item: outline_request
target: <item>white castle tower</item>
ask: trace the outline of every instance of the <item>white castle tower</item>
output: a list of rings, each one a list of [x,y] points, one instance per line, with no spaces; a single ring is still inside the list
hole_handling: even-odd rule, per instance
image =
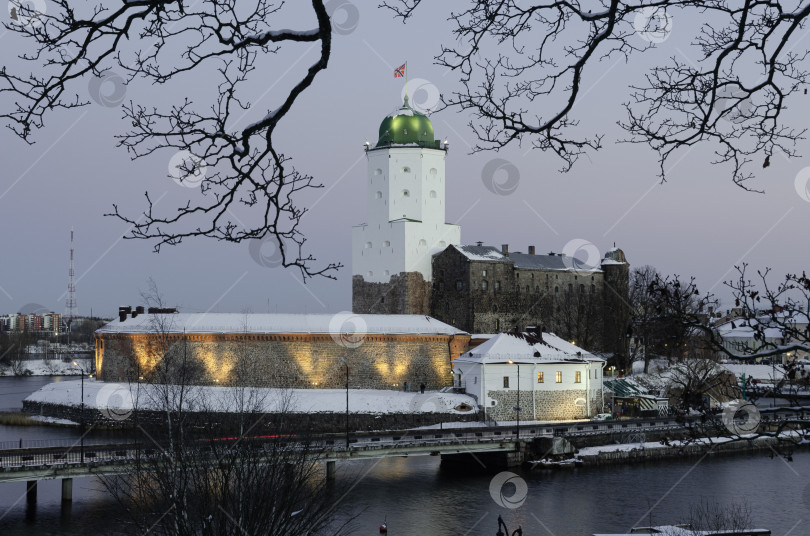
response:
[[[407,95],[402,107],[384,119],[380,125],[378,142],[367,150],[368,164],[367,222],[352,228],[353,311],[360,313],[430,314],[430,284],[432,277],[432,255],[445,249],[448,245],[460,243],[460,226],[445,223],[445,162],[448,148],[434,138],[433,128],[429,118],[409,107]]]

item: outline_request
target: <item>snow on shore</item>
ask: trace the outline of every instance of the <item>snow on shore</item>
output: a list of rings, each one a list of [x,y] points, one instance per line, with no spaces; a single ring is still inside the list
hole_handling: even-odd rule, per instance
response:
[[[82,373],[78,366],[73,365],[73,360],[66,362],[59,359],[32,359],[23,361],[20,368],[24,375],[39,376],[55,376],[74,375],[78,376]],[[0,376],[14,376],[15,374],[12,366],[8,366],[0,365]],[[86,371],[90,370],[92,364],[90,359],[82,358],[74,360]]]
[[[239,398],[258,401],[259,411],[265,412],[314,413],[344,413],[346,406],[346,391],[338,389],[294,389],[250,388],[240,389],[229,387],[196,386],[187,388],[184,405],[190,411],[236,412],[240,406]],[[366,390],[350,389],[349,394],[349,413],[381,414],[396,413],[438,413],[471,414],[475,412],[476,401],[469,395],[428,391],[424,394],[384,390]],[[87,408],[98,409],[104,413],[119,414],[130,411],[134,408],[156,410],[162,407],[160,403],[161,386],[104,382],[88,379],[84,383],[84,401]],[[26,398],[26,401],[75,406],[81,405],[81,384],[77,379],[48,384]]]

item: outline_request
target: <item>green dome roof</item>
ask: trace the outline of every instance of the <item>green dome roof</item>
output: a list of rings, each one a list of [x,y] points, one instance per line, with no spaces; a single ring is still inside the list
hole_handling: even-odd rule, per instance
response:
[[[434,135],[432,123],[427,116],[414,110],[410,106],[406,94],[402,107],[382,120],[379,130],[379,137],[376,147],[382,147],[394,145],[404,145],[413,144],[424,147],[440,149],[440,141],[434,139]]]

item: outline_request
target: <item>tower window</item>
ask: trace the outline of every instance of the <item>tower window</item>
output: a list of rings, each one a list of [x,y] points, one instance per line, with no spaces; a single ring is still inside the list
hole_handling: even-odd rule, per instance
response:
[[[411,168],[406,166],[402,168],[402,172],[405,173],[409,173],[411,172]]]
[[[402,196],[405,197],[409,197],[410,195],[410,194],[409,190],[406,189],[402,191]]]
[[[390,247],[390,241],[387,241],[387,240],[383,242],[383,247]]]
[[[390,275],[390,274],[389,270],[384,270],[384,276],[386,276],[386,277]]]
[[[419,244],[420,247],[423,247],[427,245],[427,243],[425,239],[420,239]]]
[[[372,242],[366,242],[365,244],[365,248],[368,249],[372,248]]]
[[[381,199],[382,197],[382,192],[380,191],[376,191],[375,196],[376,199]]]
[[[431,190],[429,194],[429,197],[435,199],[437,196],[437,194],[435,190]]]
[[[378,168],[374,170],[374,175],[378,175],[382,174],[382,170]]]
[[[437,173],[437,169],[436,168],[432,168],[429,170],[429,174],[434,175],[438,174]]]
[[[373,277],[373,271],[368,271],[367,274],[368,277]]]
[[[446,242],[442,240],[441,242],[440,240],[438,244],[440,248],[441,246],[442,248],[446,246]]]

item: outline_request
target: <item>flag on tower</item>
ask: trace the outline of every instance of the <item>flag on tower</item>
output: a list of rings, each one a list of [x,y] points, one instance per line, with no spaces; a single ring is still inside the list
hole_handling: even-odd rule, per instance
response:
[[[394,70],[394,77],[396,78],[405,77],[407,61],[406,63],[402,65]]]

